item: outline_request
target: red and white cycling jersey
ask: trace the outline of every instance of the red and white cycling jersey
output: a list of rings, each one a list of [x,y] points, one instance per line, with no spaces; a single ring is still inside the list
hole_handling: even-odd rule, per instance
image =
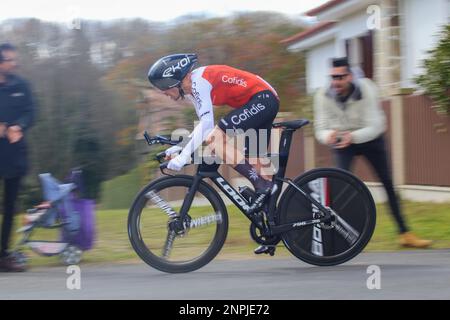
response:
[[[204,67],[195,70],[192,75],[193,88],[195,83],[196,90],[203,85],[209,88],[212,105],[220,106],[221,105],[228,105],[234,108],[242,107],[245,104],[257,93],[266,90],[271,90],[277,96],[276,91],[264,80],[260,77],[251,73],[237,69],[224,65],[214,65],[210,66]],[[206,90],[197,90],[202,99],[203,92],[206,95]],[[193,92],[194,98],[197,92]]]
[[[200,121],[191,135],[192,139],[185,147],[183,152],[189,155],[199,147],[209,133],[214,127],[214,116],[213,105],[219,106],[228,105],[234,108],[239,108],[245,105],[256,93],[267,90],[272,91],[274,95],[278,97],[277,93],[273,87],[262,78],[251,73],[224,65],[211,65],[193,70],[191,74],[192,88],[192,94],[186,96],[191,100],[195,107],[197,115]]]

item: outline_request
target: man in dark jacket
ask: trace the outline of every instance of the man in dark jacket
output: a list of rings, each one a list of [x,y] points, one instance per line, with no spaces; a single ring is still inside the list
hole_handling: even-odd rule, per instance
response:
[[[0,247],[0,271],[24,271],[24,266],[19,263],[15,259],[8,251],[10,243],[15,207],[20,185],[21,178],[27,173],[27,152],[24,137],[25,132],[32,124],[34,116],[34,107],[30,89],[27,83],[15,74],[17,67],[17,53],[15,47],[9,44],[0,44],[0,179],[4,181],[4,198],[3,219],[1,228]]]

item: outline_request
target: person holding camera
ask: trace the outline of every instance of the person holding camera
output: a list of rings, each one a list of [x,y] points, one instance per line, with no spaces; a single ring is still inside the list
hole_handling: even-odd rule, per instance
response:
[[[388,157],[384,137],[384,133],[386,129],[386,119],[379,100],[377,87],[370,79],[361,77],[357,79],[353,75],[346,57],[332,59],[332,67],[330,71],[331,83],[329,87],[320,89],[316,94],[314,100],[314,123],[315,137],[320,143],[330,146],[333,151],[337,167],[346,170],[350,170],[353,159],[357,156],[363,156],[371,165],[385,188],[388,198],[390,210],[397,224],[400,235],[399,242],[404,247],[425,248],[430,246],[432,241],[421,239],[410,231],[405,222],[398,199],[395,193],[388,161]]]

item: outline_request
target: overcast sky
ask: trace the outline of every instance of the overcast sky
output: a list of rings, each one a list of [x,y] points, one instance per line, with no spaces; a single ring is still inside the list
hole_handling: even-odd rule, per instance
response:
[[[11,0],[3,4],[0,13],[0,21],[11,18],[28,17],[34,17],[42,20],[63,22],[67,22],[77,18],[101,20],[107,20],[121,18],[130,18],[139,17],[155,21],[167,21],[186,14],[202,12],[207,14],[224,16],[237,11],[254,11],[258,10],[275,11],[291,15],[296,15],[327,2],[327,0],[229,0],[222,1],[212,0],[163,0],[159,1],[149,0],[39,0],[32,1],[27,0]]]

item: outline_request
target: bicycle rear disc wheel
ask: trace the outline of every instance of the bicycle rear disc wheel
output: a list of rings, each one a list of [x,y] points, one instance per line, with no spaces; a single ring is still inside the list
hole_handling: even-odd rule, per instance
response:
[[[372,195],[364,183],[352,174],[343,170],[331,168],[321,168],[307,172],[294,180],[295,185],[325,206],[331,209],[335,219],[332,224],[317,224],[290,231],[282,235],[283,242],[290,252],[298,258],[310,264],[322,266],[330,266],[343,263],[353,258],[363,250],[372,237],[376,222],[376,207]],[[320,213],[316,206],[308,199],[294,188],[290,186],[280,200],[280,207],[278,219],[279,224],[289,224],[318,218]]]
[[[200,268],[212,260],[219,252],[225,241],[228,228],[228,217],[224,203],[217,193],[205,183],[201,182],[195,195],[192,205],[188,212],[189,220],[182,222],[184,228],[174,229],[174,223],[179,220],[179,212],[184,199],[193,182],[192,177],[186,176],[164,177],[151,183],[140,192],[129,211],[128,226],[129,238],[134,249],[141,259],[149,265],[163,272],[174,273],[190,272]]]

